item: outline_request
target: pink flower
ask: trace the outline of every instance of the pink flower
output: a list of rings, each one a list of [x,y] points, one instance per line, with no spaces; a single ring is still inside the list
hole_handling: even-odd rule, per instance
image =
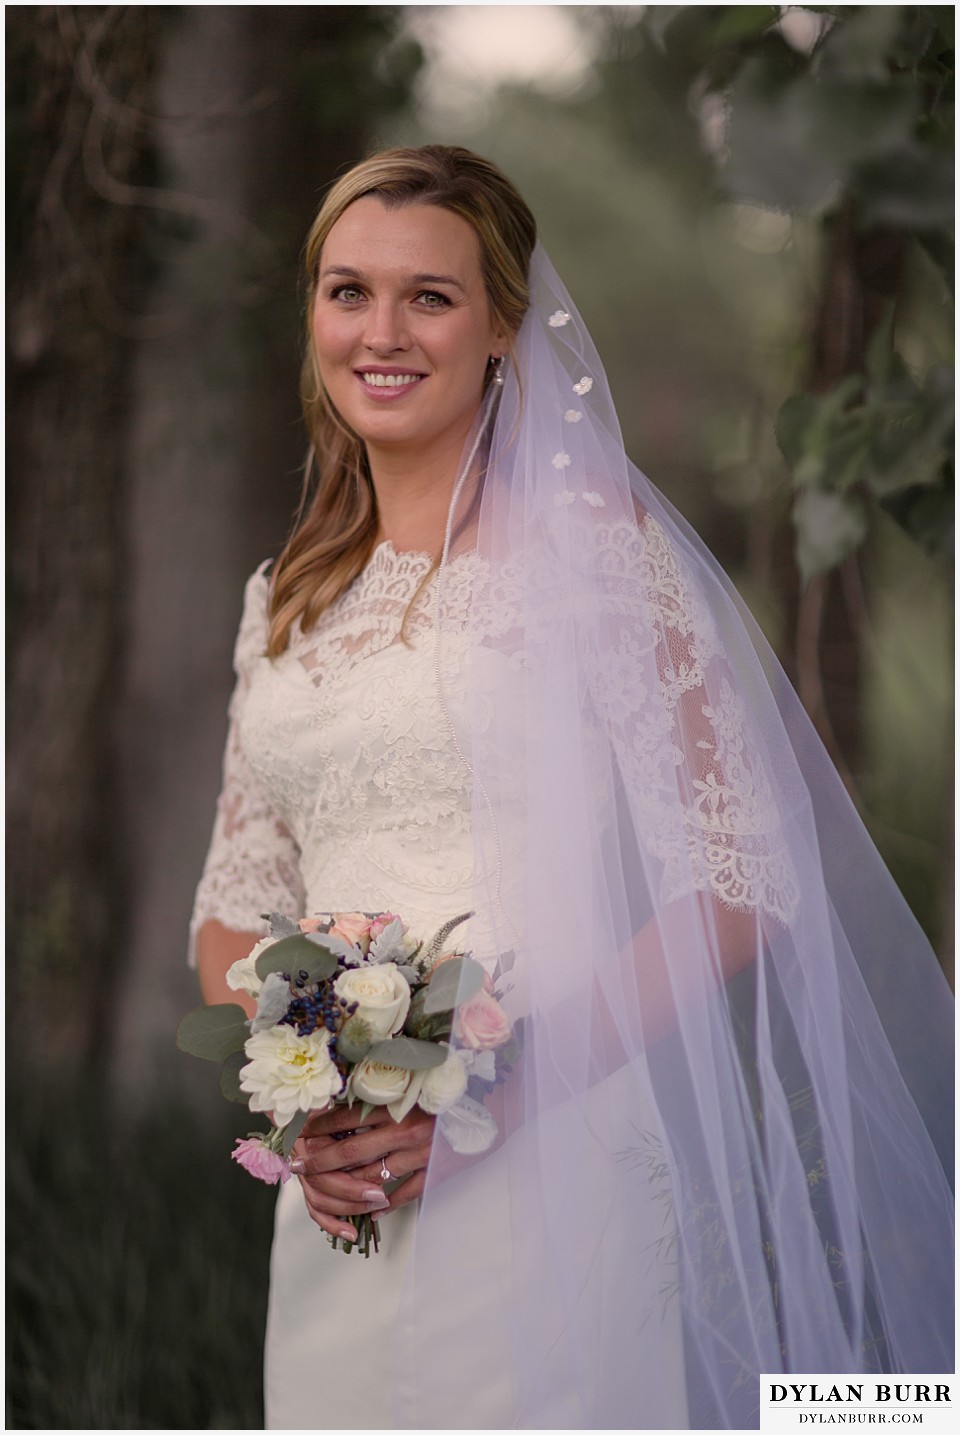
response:
[[[287,1160],[279,1153],[271,1149],[260,1136],[237,1139],[235,1148],[231,1155],[242,1167],[255,1177],[269,1184],[275,1184],[279,1181],[286,1183],[290,1178],[291,1174]]]
[[[370,945],[371,920],[361,912],[348,912],[346,913],[334,913],[334,925],[331,929],[331,934],[340,937],[344,940],[359,947],[362,953],[366,955]]]
[[[391,923],[396,920],[400,920],[397,914],[388,912],[380,914],[371,921],[369,928],[369,938],[372,943]]]
[[[467,1047],[474,1050],[490,1050],[502,1045],[511,1037],[511,1024],[497,1001],[484,991],[480,991],[456,1009],[454,1027],[454,1035]]]
[[[316,931],[323,923],[323,918],[318,915],[313,917],[307,917],[300,919],[298,924],[301,932],[308,933]]]

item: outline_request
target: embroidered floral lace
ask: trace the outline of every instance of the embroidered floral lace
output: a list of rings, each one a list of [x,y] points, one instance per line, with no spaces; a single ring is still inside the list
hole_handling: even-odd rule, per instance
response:
[[[249,579],[235,655],[236,680],[215,830],[195,904],[191,933],[210,917],[235,930],[262,931],[262,915],[272,909],[298,914],[317,909],[398,909],[423,933],[462,907],[476,876],[470,833],[472,775],[456,748],[448,714],[463,697],[456,644],[444,640],[444,702],[437,688],[434,579],[424,588],[407,620],[408,645],[399,637],[404,614],[432,562],[427,554],[398,552],[388,541],[378,546],[365,570],[309,633],[295,629],[286,653],[274,661],[266,659],[268,581],[264,565]],[[694,886],[735,907],[760,908],[787,922],[796,904],[795,882],[782,854],[763,767],[746,749],[742,703],[726,678],[711,617],[687,590],[676,556],[658,523],[648,515],[641,524],[595,524],[599,558],[612,619],[645,601],[652,615],[646,654],[638,646],[636,624],[624,624],[622,640],[593,673],[594,738],[607,731],[623,773],[644,789],[649,822],[641,840],[662,867],[661,898],[668,901]],[[469,603],[482,604],[479,631],[500,636],[512,627],[511,575],[477,585],[477,556],[454,557],[443,582],[440,618],[445,634],[461,629]],[[685,760],[675,739],[680,723],[696,728],[697,772],[677,772]],[[681,827],[673,820],[678,782],[687,794]],[[649,691],[652,652],[659,694]]]

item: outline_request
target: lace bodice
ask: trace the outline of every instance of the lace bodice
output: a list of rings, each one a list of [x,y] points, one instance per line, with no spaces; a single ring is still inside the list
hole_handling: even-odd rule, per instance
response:
[[[192,931],[210,916],[237,930],[263,931],[262,914],[274,909],[297,915],[316,910],[398,910],[419,935],[428,935],[442,920],[469,908],[481,873],[471,838],[472,775],[454,739],[456,719],[467,699],[456,645],[472,602],[475,634],[501,635],[511,627],[511,575],[485,587],[476,583],[478,559],[471,553],[451,560],[442,583],[443,701],[440,695],[435,637],[436,577],[425,586],[407,620],[407,644],[399,637],[404,615],[432,562],[427,554],[398,552],[388,541],[377,546],[365,570],[308,633],[295,627],[287,650],[274,661],[266,658],[268,582],[264,563],[248,582],[234,661],[237,677],[213,839],[196,899]],[[707,683],[719,652],[709,617],[689,595],[663,530],[649,517],[639,526],[625,522],[595,528],[611,615],[641,595],[657,619],[650,629],[657,693],[650,692],[650,667],[631,627],[592,675],[592,741],[612,741],[622,772],[647,792],[645,846],[662,867],[661,896],[666,901],[695,885],[733,907],[762,908],[788,921],[795,901],[791,875],[780,855],[763,767],[745,751],[742,701],[724,678]],[[696,753],[696,770],[684,775],[689,798],[678,823],[676,792],[680,726],[697,728],[682,750]]]

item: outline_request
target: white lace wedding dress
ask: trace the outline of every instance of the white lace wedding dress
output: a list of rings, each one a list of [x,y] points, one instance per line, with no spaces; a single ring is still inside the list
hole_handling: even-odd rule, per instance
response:
[[[263,930],[261,914],[274,909],[294,915],[333,910],[397,910],[418,936],[427,936],[451,916],[469,909],[477,874],[470,830],[471,775],[454,741],[449,715],[466,696],[457,686],[455,642],[445,659],[445,704],[440,700],[433,632],[435,579],[425,587],[407,621],[409,645],[400,640],[401,621],[431,562],[426,554],[397,552],[388,541],[377,546],[365,570],[309,633],[294,629],[287,652],[273,661],[265,658],[268,582],[264,564],[249,581],[235,656],[237,678],[215,830],[194,910],[193,931],[209,917],[237,930]],[[290,1181],[279,1193],[266,1344],[266,1413],[268,1428],[391,1428],[394,1419],[386,1353],[369,1371],[344,1332],[362,1333],[363,1350],[389,1351],[417,1212],[414,1204],[382,1220],[382,1251],[368,1260],[334,1251],[307,1215],[298,1181]],[[686,1426],[681,1332],[675,1305],[656,1312],[657,1336],[648,1351],[638,1342],[637,1363],[649,1362],[649,1401],[636,1423],[671,1429]],[[502,1362],[486,1360],[487,1376],[460,1424],[470,1429],[510,1425],[507,1351]],[[648,533],[643,558],[672,642],[691,644],[690,623],[669,564],[661,571]],[[628,1208],[608,1214],[634,1240],[663,1235],[663,1205],[646,1207],[634,1188]],[[445,622],[463,606],[471,587],[470,559],[454,559],[444,585]],[[543,1425],[576,1425],[563,1368],[556,1370],[556,1409],[544,1413]],[[458,1179],[486,1183],[492,1202],[503,1198],[496,1168],[499,1151]],[[495,959],[476,923],[457,934],[483,962]],[[615,553],[616,563],[635,562],[638,530],[623,524],[623,552]],[[454,1317],[482,1330],[490,1324],[460,1296]],[[722,745],[731,743],[730,723],[716,723],[712,753],[719,771]],[[683,667],[686,690],[697,685],[697,654],[691,645]],[[718,861],[711,880],[719,887],[730,880],[730,862]],[[745,843],[717,835],[731,859]],[[602,1260],[584,1281],[603,1281]],[[676,1272],[666,1269],[659,1285],[669,1286]],[[345,1367],[336,1350],[354,1351]],[[736,811],[736,794],[731,791],[726,810]],[[669,882],[669,854],[664,853],[664,881]],[[731,766],[747,782],[742,763]]]

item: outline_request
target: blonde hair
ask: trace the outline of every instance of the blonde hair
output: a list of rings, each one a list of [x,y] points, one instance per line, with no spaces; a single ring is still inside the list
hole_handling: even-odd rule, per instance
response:
[[[384,150],[359,163],[333,185],[326,196],[307,237],[304,254],[307,281],[305,349],[301,381],[301,400],[310,443],[302,494],[291,536],[277,561],[271,583],[268,657],[284,652],[297,619],[308,630],[361,572],[375,547],[378,523],[375,497],[363,442],[337,413],[320,380],[312,338],[311,325],[322,246],[334,224],[353,201],[374,194],[389,208],[414,203],[437,205],[463,217],[478,235],[482,275],[494,323],[512,338],[518,330],[529,304],[528,269],[537,234],[534,217],[514,186],[493,163],[461,147],[430,146]]]

